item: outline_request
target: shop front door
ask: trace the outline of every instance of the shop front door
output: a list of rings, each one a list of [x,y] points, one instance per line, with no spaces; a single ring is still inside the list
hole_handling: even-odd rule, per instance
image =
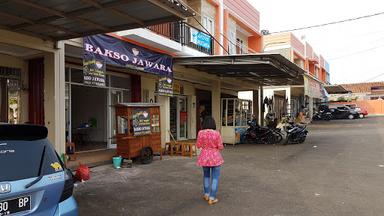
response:
[[[123,91],[121,90],[110,90],[110,102],[109,106],[110,114],[109,120],[110,118],[110,128],[109,139],[108,148],[116,148],[116,137],[115,139],[117,129],[116,126],[115,109],[115,105],[116,105],[123,102]]]
[[[172,136],[176,139],[180,140],[184,140],[188,138],[188,112],[187,108],[188,106],[187,102],[187,98],[183,96],[178,96],[176,97],[172,97],[170,101],[170,125]]]

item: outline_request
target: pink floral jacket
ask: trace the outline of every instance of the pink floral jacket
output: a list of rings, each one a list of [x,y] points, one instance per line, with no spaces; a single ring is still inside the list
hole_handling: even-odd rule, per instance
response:
[[[204,130],[199,131],[196,144],[197,148],[202,148],[202,150],[197,160],[197,164],[198,166],[207,167],[211,167],[223,165],[224,161],[221,154],[220,155],[220,150],[224,150],[223,142],[220,134],[217,130],[206,129]]]

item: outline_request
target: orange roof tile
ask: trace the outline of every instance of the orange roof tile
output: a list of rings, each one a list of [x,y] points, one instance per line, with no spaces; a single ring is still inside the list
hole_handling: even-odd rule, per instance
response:
[[[384,81],[380,81],[382,82],[371,82],[361,83],[345,84],[341,84],[345,89],[352,92],[353,93],[362,93],[371,92],[371,88],[375,86],[384,86]]]

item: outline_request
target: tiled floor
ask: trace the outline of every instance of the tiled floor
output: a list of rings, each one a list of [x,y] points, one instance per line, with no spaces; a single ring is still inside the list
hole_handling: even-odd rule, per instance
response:
[[[77,168],[76,167],[80,164],[79,163],[85,164],[89,166],[93,166],[108,163],[108,162],[112,163],[112,159],[116,154],[116,149],[109,149],[105,150],[101,150],[88,152],[77,153],[76,156],[76,160],[72,161],[67,161],[67,167],[72,170]]]

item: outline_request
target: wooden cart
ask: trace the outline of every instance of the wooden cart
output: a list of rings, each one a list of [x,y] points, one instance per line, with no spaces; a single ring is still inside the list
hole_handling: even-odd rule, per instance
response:
[[[116,134],[117,150],[117,154],[128,159],[139,158],[142,163],[146,164],[152,162],[154,153],[160,153],[160,159],[162,159],[161,137],[160,122],[160,107],[158,104],[150,103],[126,103],[116,105],[116,123],[117,129]]]

